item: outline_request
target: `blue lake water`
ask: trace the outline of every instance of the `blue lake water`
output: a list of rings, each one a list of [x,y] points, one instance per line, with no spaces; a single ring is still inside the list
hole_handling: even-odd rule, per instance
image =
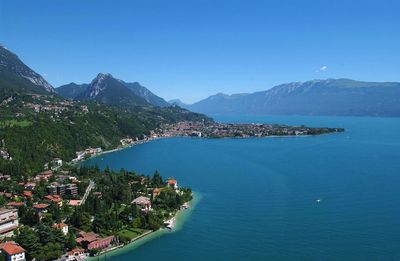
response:
[[[116,170],[123,168],[146,174],[159,170],[164,177],[174,176],[180,185],[185,185],[200,193],[202,198],[180,231],[149,242],[132,251],[110,258],[114,260],[306,260],[400,260],[400,118],[310,117],[216,116],[217,120],[231,122],[253,122],[278,123],[314,126],[345,127],[345,133],[312,137],[229,139],[172,138],[162,139],[92,159],[89,164],[97,163],[101,167],[107,166]]]

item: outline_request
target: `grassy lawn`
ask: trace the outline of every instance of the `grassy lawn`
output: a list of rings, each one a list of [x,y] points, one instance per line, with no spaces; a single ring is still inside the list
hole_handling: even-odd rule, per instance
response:
[[[142,234],[148,230],[140,229],[130,228],[127,228],[123,229],[118,232],[118,236],[122,239],[128,241],[129,241],[138,236]]]
[[[11,119],[13,120],[9,120],[1,121],[0,123],[0,127],[8,127],[6,126],[12,127],[16,127],[14,126],[21,127],[27,127],[31,125],[32,123],[31,121],[27,120],[19,120]]]

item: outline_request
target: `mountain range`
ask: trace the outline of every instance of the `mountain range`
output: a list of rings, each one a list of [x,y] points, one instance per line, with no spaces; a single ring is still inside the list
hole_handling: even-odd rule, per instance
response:
[[[190,105],[184,104],[178,100],[173,100],[172,102],[184,108],[197,112],[208,114],[251,114],[274,115],[314,115],[337,116],[400,116],[400,83],[396,82],[365,82],[346,79],[330,79],[326,80],[315,80],[303,82],[297,82],[279,85],[268,90],[259,92],[227,95],[222,92]]]
[[[22,91],[34,93],[55,93],[54,89],[44,78],[22,62],[17,55],[13,53],[6,48],[0,45],[0,85],[3,91]]]
[[[71,83],[55,89],[58,94],[67,99],[84,100],[94,100],[103,103],[117,105],[123,105],[144,106],[149,105],[163,107],[171,106],[171,105],[162,98],[157,96],[145,87],[136,82],[130,83],[125,82],[119,79],[114,78],[111,74],[99,73],[92,81],[90,84],[81,84]]]
[[[106,150],[120,146],[120,140],[129,137],[133,139],[141,139],[148,136],[155,130],[159,129],[165,124],[172,124],[183,121],[206,122],[213,120],[204,115],[191,112],[177,106],[172,106],[137,83],[126,83],[113,77],[109,74],[100,74],[89,84],[70,84],[61,88],[54,89],[43,77],[23,63],[18,56],[4,48],[0,46],[0,152],[8,157],[0,156],[0,173],[19,175],[31,174],[43,170],[43,165],[55,158],[60,158],[65,161],[70,161],[76,156],[76,152],[84,150],[89,147],[100,147]]]

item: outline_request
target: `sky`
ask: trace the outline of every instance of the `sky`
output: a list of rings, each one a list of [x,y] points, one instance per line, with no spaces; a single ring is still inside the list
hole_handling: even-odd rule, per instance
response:
[[[29,66],[42,75],[55,87],[72,82],[79,83],[89,83],[99,72],[110,73],[115,77],[128,82],[137,81],[166,100],[178,98],[187,103],[195,102],[215,93],[244,93],[265,90],[282,83],[331,78],[348,78],[367,81],[400,81],[400,1],[376,0],[259,0],[158,0],[108,0],[0,0],[0,43],[15,53]]]

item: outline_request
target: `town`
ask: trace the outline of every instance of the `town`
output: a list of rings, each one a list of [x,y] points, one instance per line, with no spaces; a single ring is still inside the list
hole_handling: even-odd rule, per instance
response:
[[[316,128],[301,126],[292,126],[272,124],[229,124],[214,122],[209,123],[197,122],[180,122],[176,124],[165,124],[161,130],[161,136],[192,136],[216,138],[231,137],[241,137],[245,138],[250,137],[284,136],[319,135],[320,134],[345,131],[341,128]]]
[[[82,260],[87,257],[101,254],[123,246],[159,229],[172,229],[174,224],[174,216],[177,211],[185,209],[192,197],[191,189],[178,187],[177,181],[172,178],[164,180],[157,171],[152,177],[140,175],[122,170],[118,173],[107,170],[101,171],[95,167],[90,168],[65,166],[60,165],[57,169],[44,171],[31,178],[24,180],[19,180],[10,175],[0,174],[0,250],[6,260]]]

